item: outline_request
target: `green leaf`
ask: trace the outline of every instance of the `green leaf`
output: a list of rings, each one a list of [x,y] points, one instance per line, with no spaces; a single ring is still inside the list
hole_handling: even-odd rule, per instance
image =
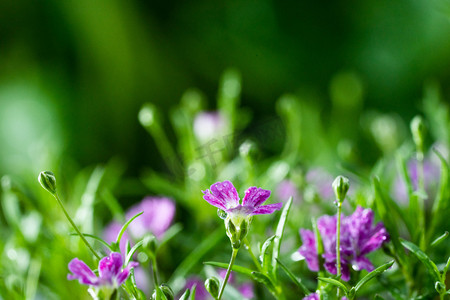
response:
[[[375,277],[379,276],[393,265],[395,261],[393,260],[377,268],[362,278],[355,286],[355,295],[361,287],[369,281]]]
[[[323,277],[318,277],[317,279],[324,282],[331,284],[339,288],[345,292],[345,294],[347,294],[349,289],[345,284],[335,279]]]
[[[450,266],[450,257],[449,257],[445,266],[443,270],[442,277],[442,282],[446,282],[446,275],[448,270]]]
[[[400,238],[401,244],[406,248],[412,252],[425,266],[432,277],[433,277],[434,281],[440,281],[440,273],[436,265],[419,247],[413,243]]]
[[[445,233],[439,237],[434,240],[431,244],[431,247],[436,247],[438,245],[448,237],[449,233],[448,231],[445,231]]]
[[[260,272],[255,271],[251,273],[252,278],[257,281],[265,285],[271,293],[275,295],[276,294],[276,290],[274,285],[270,278]]]
[[[275,235],[273,235],[266,240],[261,248],[260,255],[260,259],[262,263],[262,269],[268,273],[269,273],[269,267],[271,267],[270,262],[270,255],[268,250],[270,246],[274,241],[277,236]]]
[[[121,229],[117,237],[116,242],[119,246],[122,236],[127,228],[131,223],[132,221],[144,213],[143,211],[135,215],[124,224]]]
[[[125,265],[129,265],[128,264],[132,258],[132,257],[137,250],[142,246],[144,241],[142,240],[141,240],[132,247],[127,253],[125,261]]]
[[[83,233],[84,236],[87,237],[94,239],[98,241],[104,245],[112,251],[113,251],[113,248],[107,242],[100,238],[94,235],[86,233]],[[70,233],[71,236],[79,236],[79,234],[77,233]]]
[[[234,264],[232,267],[232,271],[234,271],[242,274],[247,275],[251,277],[252,275],[253,270]],[[204,262],[205,265],[209,265],[225,269],[229,268],[228,267],[228,263],[223,263],[211,261]]]
[[[279,220],[276,231],[276,237],[274,241],[272,259],[272,278],[276,278],[276,273],[279,253],[280,251],[281,241],[283,237],[284,233],[284,229],[286,225],[287,218],[293,201],[292,196],[291,196],[288,201],[284,207]]]
[[[293,282],[298,286],[305,296],[311,293],[310,292],[308,289],[290,270],[277,258],[277,260],[282,269],[283,269]]]
[[[434,216],[431,221],[431,225],[429,231],[429,236],[434,236],[434,231],[446,216],[444,212],[450,206],[449,183],[450,171],[449,166],[446,160],[443,156],[437,149],[433,148],[434,153],[437,155],[441,162],[441,167],[440,184],[439,191],[436,196],[433,206],[432,211],[432,215]]]
[[[188,300],[190,295],[190,289],[186,289],[185,291],[179,299],[180,300]]]

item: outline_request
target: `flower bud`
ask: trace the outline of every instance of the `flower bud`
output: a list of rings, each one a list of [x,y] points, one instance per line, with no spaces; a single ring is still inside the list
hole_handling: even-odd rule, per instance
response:
[[[243,142],[239,148],[239,150],[241,157],[248,159],[251,159],[258,155],[258,149],[256,145],[253,141],[247,140],[244,142]]]
[[[226,233],[229,238],[233,248],[237,249],[240,248],[240,243],[241,245],[240,239],[240,235],[238,230],[233,222],[231,218],[227,217],[225,221],[225,223]]]
[[[55,176],[52,172],[48,171],[43,171],[42,173],[41,171],[38,177],[38,180],[42,187],[50,193],[54,195],[56,192],[56,180]]]
[[[209,277],[205,282],[205,287],[206,289],[211,295],[214,299],[217,299],[218,297],[219,292],[220,284],[219,280],[215,277]]]
[[[421,116],[417,116],[415,117],[414,117],[410,124],[410,127],[413,139],[418,151],[421,152],[423,151],[423,147],[424,143],[425,135],[426,128],[425,123],[422,117]]]
[[[349,189],[349,182],[348,178],[342,176],[338,176],[334,181],[332,185],[336,198],[336,200],[340,203],[342,203]]]

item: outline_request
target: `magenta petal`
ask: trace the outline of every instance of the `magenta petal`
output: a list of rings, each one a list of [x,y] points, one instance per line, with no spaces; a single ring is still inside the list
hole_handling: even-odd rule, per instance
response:
[[[319,267],[318,254],[317,255],[315,236],[313,232],[310,230],[300,229],[300,233],[301,237],[303,243],[299,250],[299,252],[305,259],[309,269],[312,271],[319,271]]]
[[[130,262],[126,268],[116,277],[117,283],[120,286],[128,277],[130,273],[130,269],[135,267],[139,265],[137,262]]]
[[[108,282],[108,283],[112,283],[112,278],[116,277],[119,274],[123,264],[123,262],[121,254],[116,252],[112,252],[108,257],[105,257],[100,260],[99,265],[99,275],[102,280]]]
[[[257,214],[270,214],[274,212],[276,210],[280,210],[283,204],[281,203],[274,203],[276,204],[272,204],[261,206],[254,210],[252,214],[254,215]]]
[[[214,206],[223,210],[226,210],[226,203],[222,200],[212,195],[209,190],[203,191],[204,194],[203,199],[207,201],[210,204]]]
[[[234,207],[238,205],[239,203],[239,197],[237,191],[233,185],[230,181],[224,181],[222,182],[218,182],[212,185],[211,185],[210,189],[213,196],[214,196],[222,202],[226,208]]]
[[[382,244],[389,241],[389,236],[385,228],[381,222],[377,224],[373,230],[372,236],[370,236],[368,240],[365,241],[364,245],[361,245],[361,254],[365,254],[369,253],[378,249],[382,246]]]
[[[357,257],[353,263],[355,269],[355,267],[356,267],[358,271],[364,269],[370,272],[374,270],[374,266],[373,265],[368,258],[367,258],[363,256],[359,256],[361,257]]]
[[[271,191],[269,190],[265,190],[261,188],[253,187],[251,187],[246,190],[245,195],[242,202],[242,205],[246,206],[250,206],[257,207],[261,205],[263,203],[270,197]]]
[[[97,285],[99,284],[99,280],[90,268],[82,261],[77,258],[73,258],[75,259],[71,260],[68,266],[69,270],[74,274],[68,274],[67,278],[70,280],[78,279],[81,284],[92,285]]]

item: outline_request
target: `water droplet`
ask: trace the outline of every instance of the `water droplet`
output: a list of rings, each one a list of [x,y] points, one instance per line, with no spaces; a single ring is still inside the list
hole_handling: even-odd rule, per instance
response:
[[[227,215],[227,214],[224,210],[220,209],[218,209],[217,212],[218,216],[222,219],[226,219]]]

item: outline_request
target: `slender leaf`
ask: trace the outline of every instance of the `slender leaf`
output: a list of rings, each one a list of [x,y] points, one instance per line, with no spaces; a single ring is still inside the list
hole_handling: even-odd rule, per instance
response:
[[[180,300],[188,300],[190,295],[190,289],[186,289],[186,290],[179,299]]]
[[[449,236],[449,232],[447,231],[445,231],[445,233],[439,237],[434,240],[431,244],[431,247],[435,247],[441,243],[443,241]]]
[[[276,274],[279,252],[280,252],[281,242],[282,239],[284,234],[284,230],[289,212],[292,205],[292,200],[293,202],[292,195],[284,207],[277,226],[276,233],[276,237],[274,241],[272,259],[272,277],[276,279]]]
[[[440,281],[440,273],[436,265],[419,247],[413,243],[400,238],[401,244],[410,251],[424,264],[428,271],[435,281]]]
[[[113,251],[113,248],[107,242],[100,238],[94,235],[86,233],[83,233],[84,236],[87,237],[94,239],[98,241],[104,245],[112,251]],[[79,234],[77,233],[70,233],[71,236],[79,236]]]
[[[448,270],[450,266],[450,257],[449,257],[445,266],[443,270],[442,277],[442,282],[446,282],[446,275]]]
[[[124,224],[121,229],[117,237],[116,242],[119,246],[122,236],[127,228],[131,223],[132,221],[144,213],[143,211],[135,215]]]
[[[278,262],[281,267],[290,278],[299,288],[304,294],[305,296],[309,294],[310,294],[310,292],[306,286],[282,263],[278,258],[277,260]]]
[[[274,241],[277,236],[275,234],[267,239],[261,248],[260,255],[260,259],[262,263],[262,267],[268,274],[269,272],[269,267],[271,267],[270,262],[270,257],[268,249],[269,249],[270,245],[274,243]]]
[[[130,261],[135,252],[143,245],[144,241],[145,240],[141,240],[132,247],[127,253],[126,259],[125,261],[125,265],[127,265]]]
[[[395,261],[393,260],[377,268],[362,278],[355,286],[355,293],[358,292],[359,289],[369,281],[375,277],[379,276],[393,265]]]
[[[331,284],[341,289],[347,294],[349,289],[348,288],[346,285],[339,281],[335,279],[323,277],[318,277],[317,279],[324,282]]]
[[[242,274],[247,275],[251,277],[253,270],[234,264],[232,267],[232,271],[234,271]],[[228,263],[223,263],[211,261],[204,262],[205,265],[209,265],[225,269],[229,268],[228,267]]]
[[[253,279],[265,285],[272,294],[276,295],[276,290],[275,286],[269,277],[260,272],[255,271],[251,273]]]

